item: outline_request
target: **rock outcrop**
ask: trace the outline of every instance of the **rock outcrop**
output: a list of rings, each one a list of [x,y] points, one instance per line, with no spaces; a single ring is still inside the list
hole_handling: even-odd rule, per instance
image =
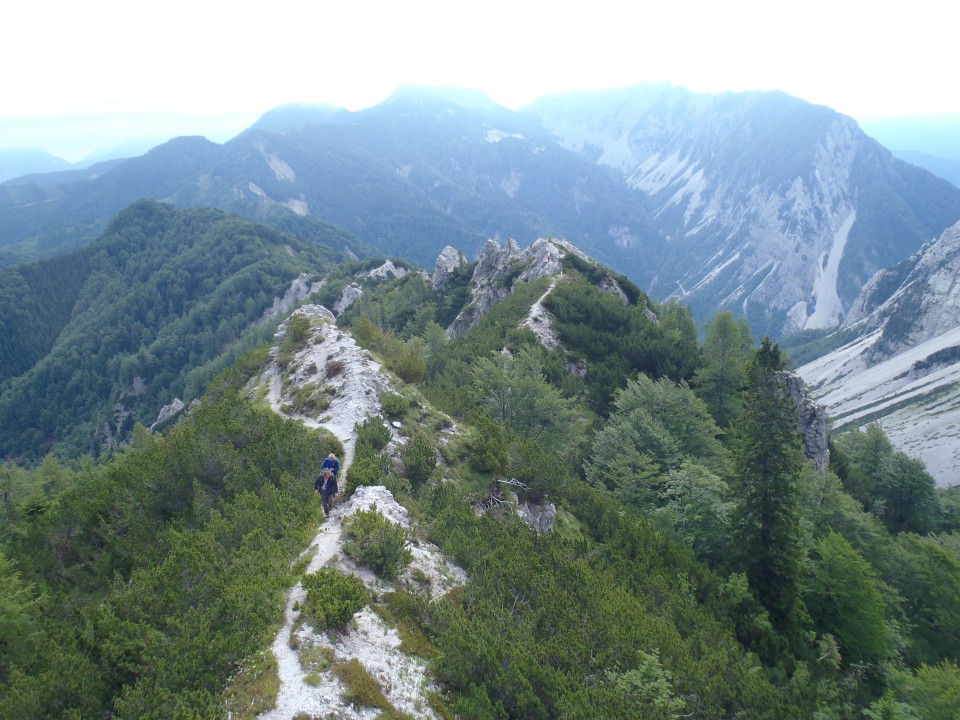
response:
[[[264,324],[279,315],[287,313],[299,302],[318,290],[325,284],[325,280],[314,281],[313,276],[302,272],[292,283],[282,296],[274,298],[273,305],[264,312],[256,324]]]
[[[401,278],[407,275],[409,272],[406,268],[397,266],[391,260],[386,260],[383,264],[371,270],[357,274],[359,278]]]
[[[354,302],[362,296],[362,289],[357,283],[352,283],[344,287],[340,299],[333,305],[333,314],[339,316],[349,308]]]
[[[319,319],[302,349],[296,353],[287,368],[281,370],[276,361],[277,348],[263,379],[269,386],[267,398],[276,412],[298,418],[309,427],[326,427],[342,440],[345,448],[345,465],[352,461],[355,424],[381,412],[380,395],[389,385],[389,380],[378,363],[372,360],[368,352],[359,347],[351,335],[343,332],[336,326],[334,317],[328,309],[318,305],[307,305],[298,309],[291,317],[302,315]],[[307,412],[295,410],[294,395],[304,393],[305,387],[326,395],[327,404],[323,409]],[[282,342],[286,327],[286,323],[278,330],[277,339]]]
[[[863,334],[877,328],[883,328],[882,338],[868,351],[866,359],[872,366],[950,331],[960,325],[960,284],[956,281],[960,273],[960,222],[942,232],[937,239],[926,244],[906,261],[879,272],[867,282],[851,308],[843,327],[847,329],[858,329]]]
[[[514,239],[509,239],[505,247],[493,240],[488,240],[478,260],[472,279],[472,300],[447,329],[447,336],[452,337],[459,336],[475,325],[494,305],[512,292],[516,282],[530,282],[541,278],[556,276],[562,273],[562,260],[567,254],[574,255],[587,262],[595,262],[578,248],[567,241],[549,238],[540,238],[522,251]]]
[[[148,429],[151,432],[160,427],[179,414],[185,409],[185,405],[179,398],[175,398],[172,402],[161,409],[156,420]]]
[[[446,246],[441,252],[437,259],[434,270],[430,280],[433,290],[438,292],[442,291],[448,286],[450,275],[458,269],[466,265],[466,260],[461,252],[450,246]]]
[[[811,460],[818,473],[824,475],[829,461],[828,441],[829,437],[829,420],[824,406],[813,400],[808,391],[806,384],[800,376],[789,372],[783,372],[779,374],[785,383],[787,391],[797,410],[798,430],[802,437],[804,453],[807,458]]]
[[[537,532],[541,534],[551,532],[556,521],[557,513],[556,507],[553,503],[537,504],[531,504],[524,502],[518,509],[518,514],[522,521]]]
[[[495,240],[488,240],[475,267],[472,279],[472,301],[454,320],[447,329],[447,336],[457,337],[471,328],[488,312],[490,308],[510,293],[510,287],[505,287],[502,281],[505,275],[510,261],[522,252],[515,240],[510,239],[504,249]]]

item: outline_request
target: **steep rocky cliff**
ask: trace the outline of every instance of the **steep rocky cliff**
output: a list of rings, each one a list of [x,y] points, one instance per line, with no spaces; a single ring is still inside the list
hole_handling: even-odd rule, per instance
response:
[[[853,119],[780,93],[697,94],[665,85],[541,98],[530,107],[562,143],[620,171],[628,183],[649,196],[654,224],[667,238],[649,277],[640,282],[655,297],[673,296],[685,299],[701,317],[723,307],[747,314],[757,334],[832,327],[841,321],[865,281],[878,270],[906,258],[924,242],[960,217],[960,193],[949,183],[898,160],[861,131]]]
[[[897,449],[924,460],[929,471],[942,486],[960,483],[960,358],[960,224],[956,224],[900,265],[874,275],[854,304],[842,329],[849,341],[828,354],[797,369],[809,385],[814,396],[827,407],[835,430],[857,427],[869,422],[880,422]]]
[[[813,464],[818,473],[823,475],[829,463],[829,420],[825,407],[814,400],[810,395],[806,385],[801,377],[795,373],[783,372],[781,376],[785,383],[790,397],[797,409],[798,423],[798,430],[802,437],[804,454]]]
[[[845,329],[855,329],[865,332],[880,328],[883,334],[871,351],[870,362],[874,364],[941,335],[960,325],[960,221],[897,266],[879,272],[868,282],[852,307],[844,325]]]

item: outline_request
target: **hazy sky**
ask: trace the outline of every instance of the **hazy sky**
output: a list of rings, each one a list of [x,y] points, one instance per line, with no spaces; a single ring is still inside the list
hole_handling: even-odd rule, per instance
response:
[[[496,101],[514,108],[545,93],[666,81],[698,91],[778,89],[864,120],[873,117],[960,112],[960,52],[952,2],[931,0],[891,3],[855,0],[807,0],[787,3],[774,0],[664,0],[654,3],[629,3],[624,0],[460,0],[41,0],[11,0],[0,15],[0,146],[39,145],[72,161],[103,144],[120,144],[128,136],[164,138],[189,132],[222,142],[243,129],[268,109],[287,102],[324,102],[356,110],[380,102],[402,83],[479,88]]]

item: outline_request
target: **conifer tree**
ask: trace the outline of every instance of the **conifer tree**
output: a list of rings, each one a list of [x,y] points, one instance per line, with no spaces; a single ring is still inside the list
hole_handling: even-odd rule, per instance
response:
[[[802,564],[798,497],[803,458],[795,411],[779,373],[784,365],[784,359],[777,345],[765,337],[748,365],[743,413],[737,428],[737,446],[734,453],[734,475],[731,484],[735,506],[732,523],[734,544],[740,551],[741,564],[758,599],[767,610],[775,627],[787,636],[795,636],[804,613],[801,596],[801,578]]]
[[[749,336],[749,329],[739,325],[729,310],[717,314],[707,326],[707,334],[703,346],[703,366],[697,372],[694,379],[694,385],[700,398],[704,401],[719,426],[725,428],[733,424],[739,415],[741,407],[741,391],[752,340]],[[745,330],[747,337],[742,337]]]

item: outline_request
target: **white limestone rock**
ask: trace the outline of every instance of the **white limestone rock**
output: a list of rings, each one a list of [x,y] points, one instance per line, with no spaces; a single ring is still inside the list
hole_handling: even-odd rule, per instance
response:
[[[441,252],[436,261],[433,273],[430,280],[432,288],[436,291],[439,292],[445,289],[449,283],[449,276],[455,271],[467,263],[462,253],[450,246],[446,246]]]
[[[175,398],[172,402],[161,409],[155,422],[148,428],[151,432],[163,425],[182,412],[186,406],[179,398]]]
[[[337,316],[341,315],[361,297],[362,293],[362,289],[357,283],[352,283],[344,288],[340,298],[333,306],[333,313]]]

